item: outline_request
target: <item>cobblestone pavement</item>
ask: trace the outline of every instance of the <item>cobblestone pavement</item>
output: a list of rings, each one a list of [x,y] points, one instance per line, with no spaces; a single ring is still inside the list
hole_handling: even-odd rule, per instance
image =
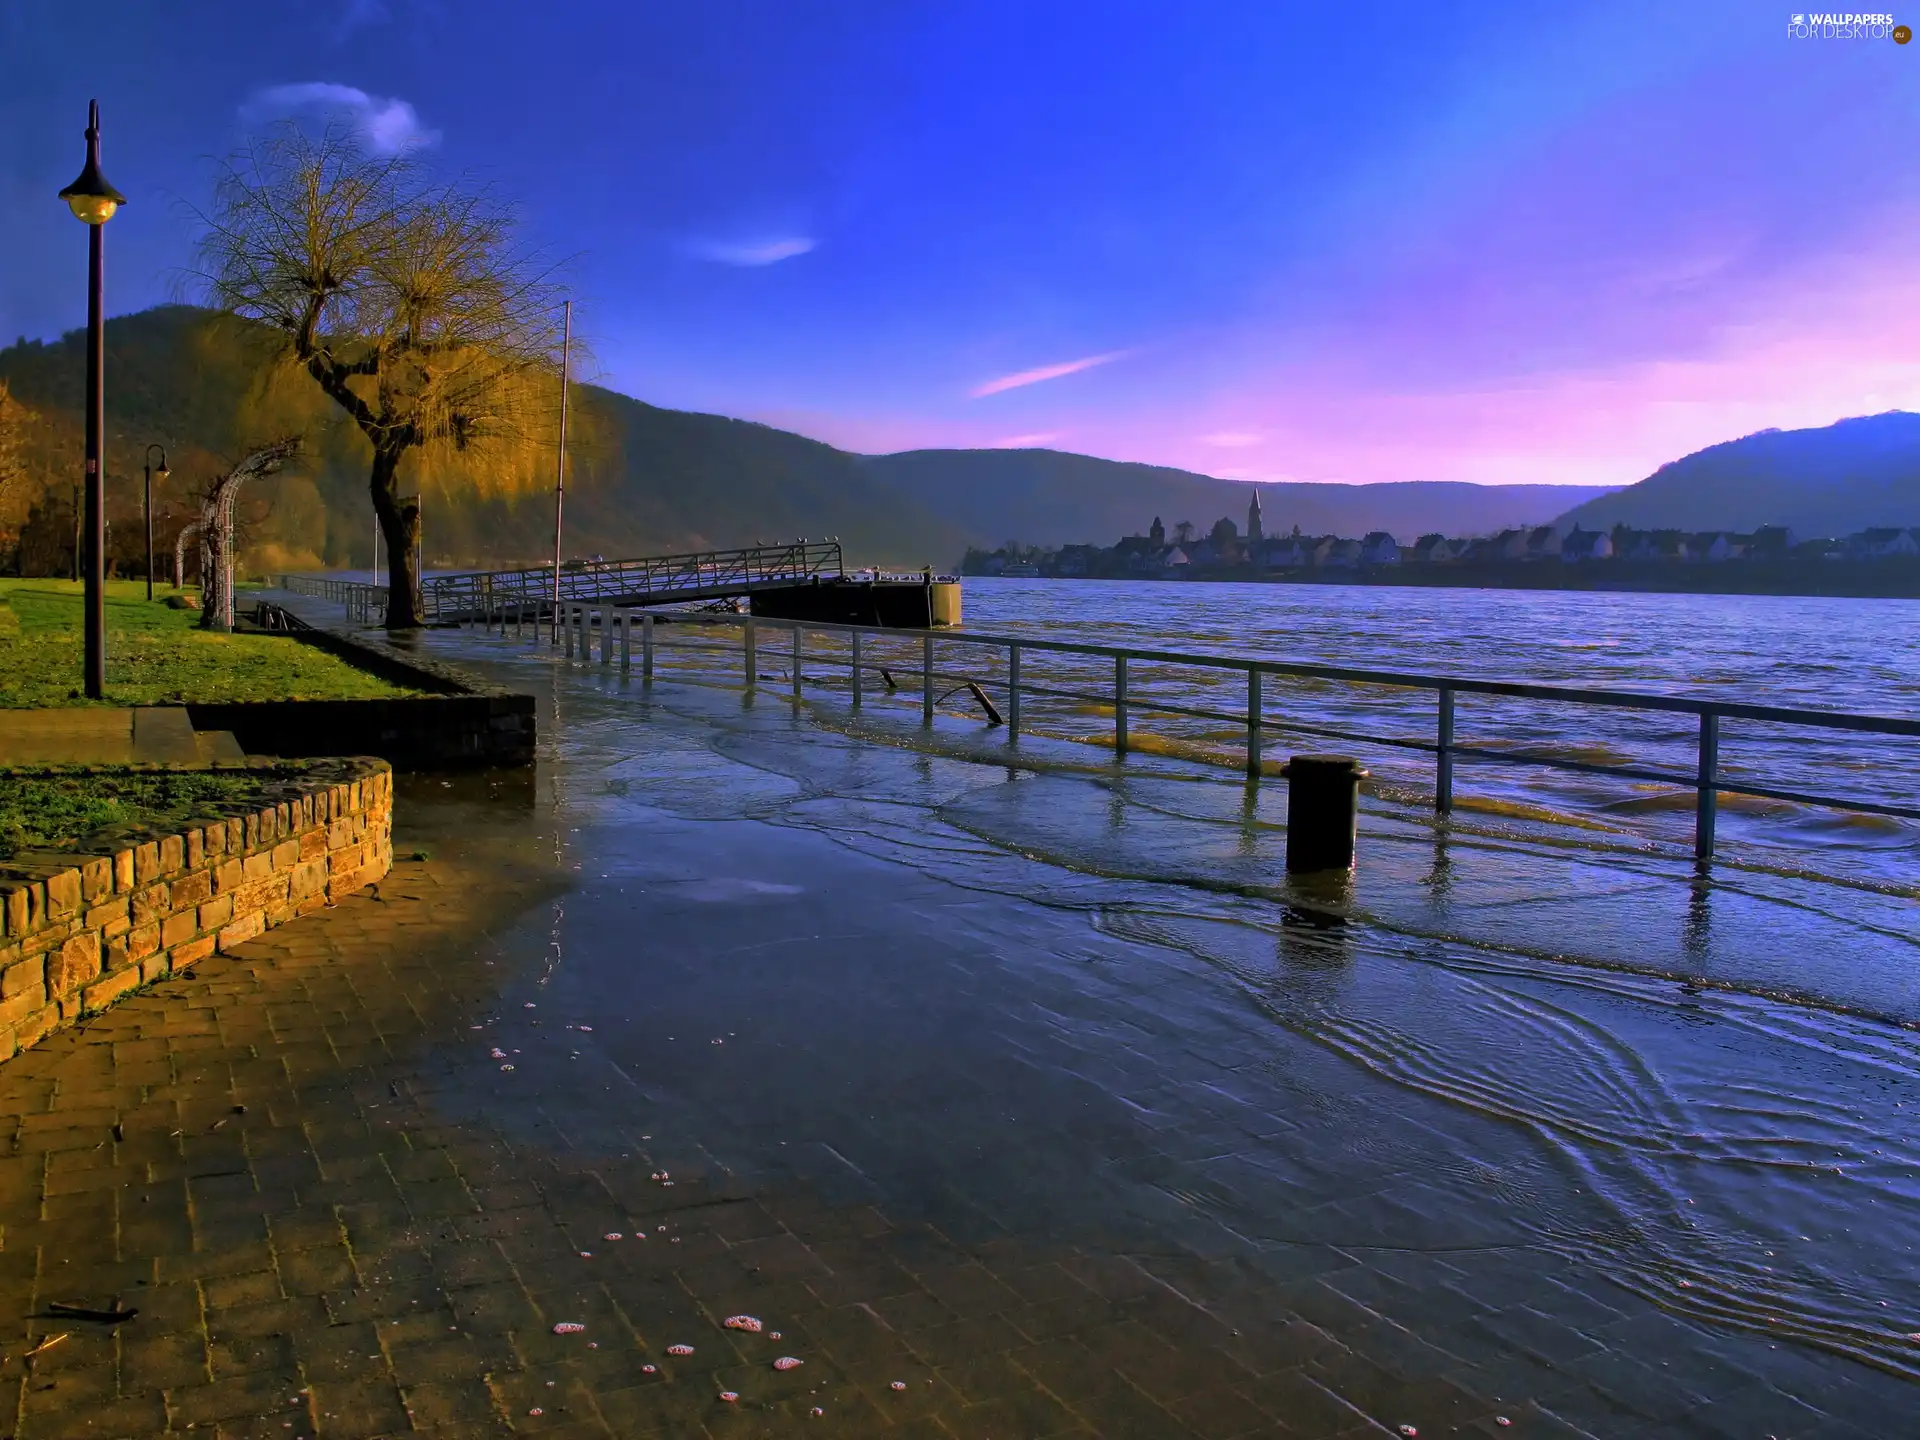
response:
[[[781,777],[571,698],[564,751],[544,766],[537,796],[488,776],[402,785],[393,874],[375,891],[210,960],[0,1067],[0,1400],[14,1436],[747,1435],[1278,1437],[1390,1435],[1809,1436],[1899,1433],[1916,1395],[1907,1382],[1809,1347],[1683,1318],[1507,1226],[1509,1208],[1581,1205],[1575,1178],[1543,1175],[1527,1130],[1380,1082],[1290,1033],[1182,950],[1105,931],[1094,910],[1058,903],[1029,859],[1031,900],[981,891],[838,844],[860,817],[842,809],[810,828],[739,816],[812,801]],[[634,793],[638,775],[713,813],[705,819]],[[848,762],[932,770],[909,756]]]

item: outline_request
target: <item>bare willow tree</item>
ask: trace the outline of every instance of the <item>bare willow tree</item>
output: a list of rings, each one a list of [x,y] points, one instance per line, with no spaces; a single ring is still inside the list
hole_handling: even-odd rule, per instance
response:
[[[389,556],[388,628],[417,627],[423,614],[416,550],[420,525],[419,499],[400,496],[402,461],[459,458],[462,472],[532,475],[533,455],[545,441],[557,386],[558,294],[549,269],[518,243],[514,214],[483,186],[433,180],[411,154],[373,155],[350,132],[336,127],[316,136],[288,124],[231,156],[220,172],[200,254],[206,291],[220,308],[271,326],[289,358],[350,418],[371,448],[370,494]]]

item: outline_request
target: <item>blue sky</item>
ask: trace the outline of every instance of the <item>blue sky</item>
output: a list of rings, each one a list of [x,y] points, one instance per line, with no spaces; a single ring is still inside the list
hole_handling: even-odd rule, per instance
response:
[[[110,309],[134,310],[175,293],[214,157],[281,113],[352,113],[375,144],[416,144],[437,166],[480,174],[524,205],[529,237],[566,261],[601,381],[653,402],[763,419],[857,449],[1033,443],[1253,478],[1630,482],[1673,455],[1740,433],[1920,403],[1914,352],[1918,44],[1792,36],[1789,11],[1770,3],[1365,5],[1047,0],[916,3],[375,0],[56,4],[17,0],[0,10],[0,337],[53,335],[83,321],[84,240],[53,196],[78,168],[87,98],[103,102],[106,171],[133,201],[109,229]]]

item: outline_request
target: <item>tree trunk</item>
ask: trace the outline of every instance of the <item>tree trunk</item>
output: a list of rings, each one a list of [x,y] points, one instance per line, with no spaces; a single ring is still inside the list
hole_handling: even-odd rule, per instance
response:
[[[416,500],[401,501],[397,495],[397,471],[401,452],[376,451],[371,474],[370,492],[388,555],[388,600],[385,625],[389,631],[419,628],[423,624],[424,608],[416,551],[420,528],[420,508]]]
[[[230,631],[232,627],[230,604],[231,588],[231,523],[225,497],[234,482],[229,478],[219,482],[204,502],[200,531],[201,577],[201,611],[198,628],[207,630]]]

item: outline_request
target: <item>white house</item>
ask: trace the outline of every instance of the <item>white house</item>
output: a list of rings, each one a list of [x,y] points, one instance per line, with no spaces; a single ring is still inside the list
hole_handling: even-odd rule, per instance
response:
[[[1367,534],[1361,542],[1360,563],[1368,565],[1399,565],[1401,558],[1401,548],[1390,532],[1376,531]]]
[[[1912,557],[1920,555],[1920,546],[1911,530],[1900,528],[1881,527],[1868,529],[1848,537],[1848,548],[1859,558],[1875,558]]]
[[[1609,559],[1614,555],[1612,541],[1607,532],[1599,531],[1584,531],[1576,526],[1561,540],[1560,557],[1564,563],[1578,563],[1584,561]]]

